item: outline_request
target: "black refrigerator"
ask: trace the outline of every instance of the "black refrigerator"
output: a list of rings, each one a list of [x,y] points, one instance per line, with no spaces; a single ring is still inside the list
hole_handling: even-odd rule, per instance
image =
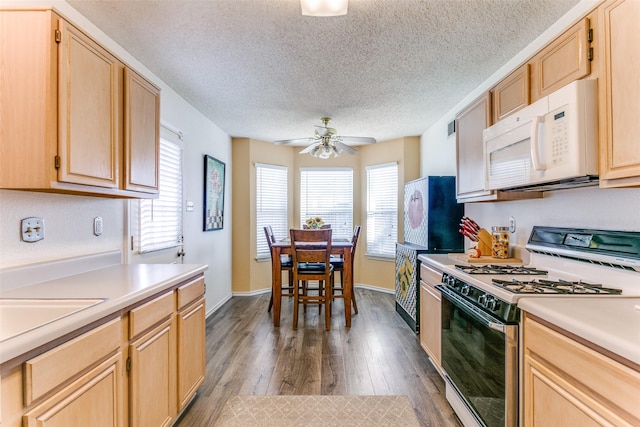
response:
[[[404,242],[396,244],[395,290],[396,300],[396,310],[400,315],[415,332],[419,332],[419,316],[420,262],[417,256],[424,253],[459,253],[464,251],[464,238],[458,231],[460,221],[464,214],[464,204],[458,204],[456,200],[455,176],[429,176],[405,183],[404,194]]]

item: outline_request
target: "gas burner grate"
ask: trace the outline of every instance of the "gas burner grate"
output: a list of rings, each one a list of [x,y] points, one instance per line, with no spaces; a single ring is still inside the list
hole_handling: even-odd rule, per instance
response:
[[[494,279],[492,283],[497,286],[514,293],[534,293],[538,294],[542,293],[553,294],[578,294],[583,295],[622,294],[622,290],[614,288],[606,288],[599,284],[591,284],[580,281],[550,280],[540,279],[529,281],[520,281],[516,279],[509,281]]]
[[[530,267],[520,266],[513,266],[504,264],[506,265],[455,265],[455,268],[468,274],[480,274],[503,275],[545,275],[549,272]]]

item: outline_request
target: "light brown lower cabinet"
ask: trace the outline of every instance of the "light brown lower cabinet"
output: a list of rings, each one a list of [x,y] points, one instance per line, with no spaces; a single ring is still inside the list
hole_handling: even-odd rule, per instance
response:
[[[177,411],[176,403],[175,327],[174,318],[170,317],[142,337],[132,342],[129,348],[130,361],[129,378],[129,405],[130,425],[135,426],[169,426],[176,415]]]
[[[525,427],[622,426],[640,426],[640,371],[627,364],[606,355],[566,333],[525,313],[524,326],[524,341],[523,400],[524,410],[523,419]]]
[[[205,342],[201,337],[205,335],[205,298],[200,298],[199,300],[180,311],[177,316],[179,337],[178,344],[178,385],[178,411],[181,411],[190,401],[204,380],[205,374],[206,354]]]
[[[180,285],[126,311],[122,315],[91,328],[86,326],[74,339],[47,344],[42,351],[9,361],[0,366],[1,390],[0,427],[63,427],[76,426],[109,427],[131,426],[158,427],[171,425],[192,399],[205,377],[205,317],[204,278],[200,275],[184,282]]]
[[[432,363],[440,373],[442,373],[441,362],[441,299],[440,292],[433,287],[440,282],[442,273],[435,270],[425,264],[421,264],[420,313],[420,343],[422,347],[428,355]]]
[[[24,415],[23,423],[24,427],[58,427],[77,426],[112,427],[124,425],[122,417],[122,353],[118,352],[56,393],[50,398],[39,404]]]

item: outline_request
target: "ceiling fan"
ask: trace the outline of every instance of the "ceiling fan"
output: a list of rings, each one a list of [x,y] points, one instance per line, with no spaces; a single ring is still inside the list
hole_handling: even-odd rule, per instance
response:
[[[337,135],[336,129],[327,126],[331,119],[327,117],[320,118],[323,125],[314,125],[316,128],[312,137],[273,141],[276,144],[304,144],[309,143],[309,146],[300,151],[300,154],[310,153],[312,156],[326,159],[332,156],[336,157],[344,151],[350,154],[354,154],[358,151],[345,143],[354,143],[358,145],[376,143],[375,139],[371,137],[361,137],[341,136]]]

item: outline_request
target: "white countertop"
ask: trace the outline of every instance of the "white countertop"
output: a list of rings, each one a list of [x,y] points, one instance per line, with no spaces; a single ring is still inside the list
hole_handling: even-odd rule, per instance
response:
[[[640,298],[635,294],[627,297],[621,296],[589,296],[585,297],[549,296],[533,296],[523,295],[517,299],[518,307],[582,338],[635,363],[640,365],[640,309],[634,309],[640,305]],[[448,255],[432,254],[422,254],[418,256],[421,261],[447,272],[460,275],[453,266],[454,262]],[[474,284],[483,284],[477,279],[471,279]]]
[[[596,297],[571,299],[550,297],[546,298],[529,298],[523,297],[517,302],[520,308],[584,339],[635,363],[640,365],[640,298],[600,298]]]
[[[84,273],[48,281],[7,291],[0,293],[0,298],[81,298],[85,299],[106,298],[106,301],[14,337],[0,343],[0,364],[5,362],[84,326],[108,316],[162,291],[176,285],[189,278],[204,272],[209,266],[197,264],[126,264],[107,267]]]

